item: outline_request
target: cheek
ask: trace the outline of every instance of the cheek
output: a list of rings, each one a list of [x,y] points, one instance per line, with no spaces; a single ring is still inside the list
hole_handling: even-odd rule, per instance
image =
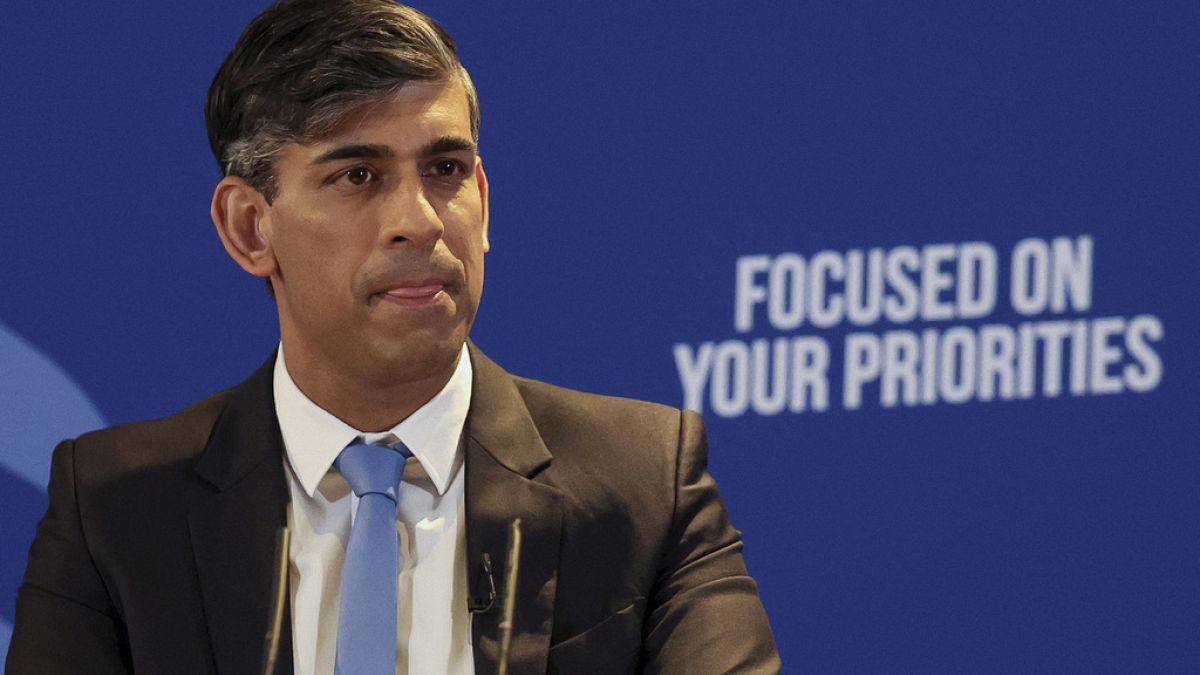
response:
[[[444,213],[443,221],[445,227],[443,238],[457,258],[469,267],[478,267],[482,265],[482,257],[485,249],[483,233],[483,226],[477,211],[473,212],[468,208],[460,208],[460,204]]]
[[[464,232],[455,237],[444,236],[446,243],[452,254],[463,266],[469,280],[474,285],[479,284],[483,266],[484,250],[480,233],[476,231]]]
[[[356,261],[361,260],[360,243],[351,235],[355,230],[351,227],[332,227],[327,219],[302,218],[290,218],[276,225],[272,240],[281,276],[287,286],[311,287],[327,296],[332,289],[352,287],[357,269]]]

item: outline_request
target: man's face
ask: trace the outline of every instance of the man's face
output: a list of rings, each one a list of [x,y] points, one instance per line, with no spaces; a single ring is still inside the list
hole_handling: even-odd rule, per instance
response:
[[[483,255],[488,249],[487,182],[473,142],[466,94],[458,82],[416,81],[405,84],[393,98],[358,109],[328,136],[313,144],[290,144],[282,150],[275,164],[279,190],[259,227],[271,246],[277,267],[271,278],[279,309],[282,338],[290,368],[309,368],[310,377],[343,378],[362,384],[389,384],[448,375],[468,334],[483,291]]]

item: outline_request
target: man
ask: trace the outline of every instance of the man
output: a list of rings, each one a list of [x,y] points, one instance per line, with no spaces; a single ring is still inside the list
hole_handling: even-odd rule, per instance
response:
[[[777,672],[779,665],[767,621],[741,557],[741,544],[706,470],[703,430],[696,415],[645,403],[578,393],[508,375],[467,341],[483,288],[483,257],[488,248],[488,182],[477,149],[480,113],[474,87],[445,32],[424,15],[384,0],[297,0],[274,5],[251,23],[213,81],[207,109],[210,140],[224,176],[215,189],[211,214],[226,250],[243,269],[267,280],[278,307],[281,341],[278,353],[244,383],[167,419],[99,431],[62,444],[55,452],[48,511],[30,553],[8,660],[8,673],[111,672],[253,672],[259,668],[271,597],[273,532],[286,523],[293,534],[280,673],[493,672],[500,654],[499,599],[489,589],[503,574],[508,523],[520,517],[524,532],[509,665],[511,672]],[[383,487],[359,487],[392,471]]]

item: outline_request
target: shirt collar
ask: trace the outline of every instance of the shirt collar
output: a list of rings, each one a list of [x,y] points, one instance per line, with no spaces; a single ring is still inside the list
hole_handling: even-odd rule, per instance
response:
[[[428,402],[387,432],[368,433],[357,430],[316,404],[299,389],[288,372],[281,343],[275,365],[273,383],[276,412],[290,468],[308,496],[313,496],[321,479],[329,471],[341,450],[358,438],[371,442],[399,440],[412,452],[440,494],[444,494],[459,468],[459,444],[470,402],[473,374],[467,349],[464,345],[455,370],[447,384]]]

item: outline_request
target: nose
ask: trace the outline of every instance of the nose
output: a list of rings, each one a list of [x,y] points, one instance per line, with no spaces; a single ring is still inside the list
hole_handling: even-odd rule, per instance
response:
[[[384,246],[401,245],[419,249],[431,244],[442,236],[444,228],[440,215],[430,201],[421,180],[404,180],[385,201],[382,207],[380,237]]]

